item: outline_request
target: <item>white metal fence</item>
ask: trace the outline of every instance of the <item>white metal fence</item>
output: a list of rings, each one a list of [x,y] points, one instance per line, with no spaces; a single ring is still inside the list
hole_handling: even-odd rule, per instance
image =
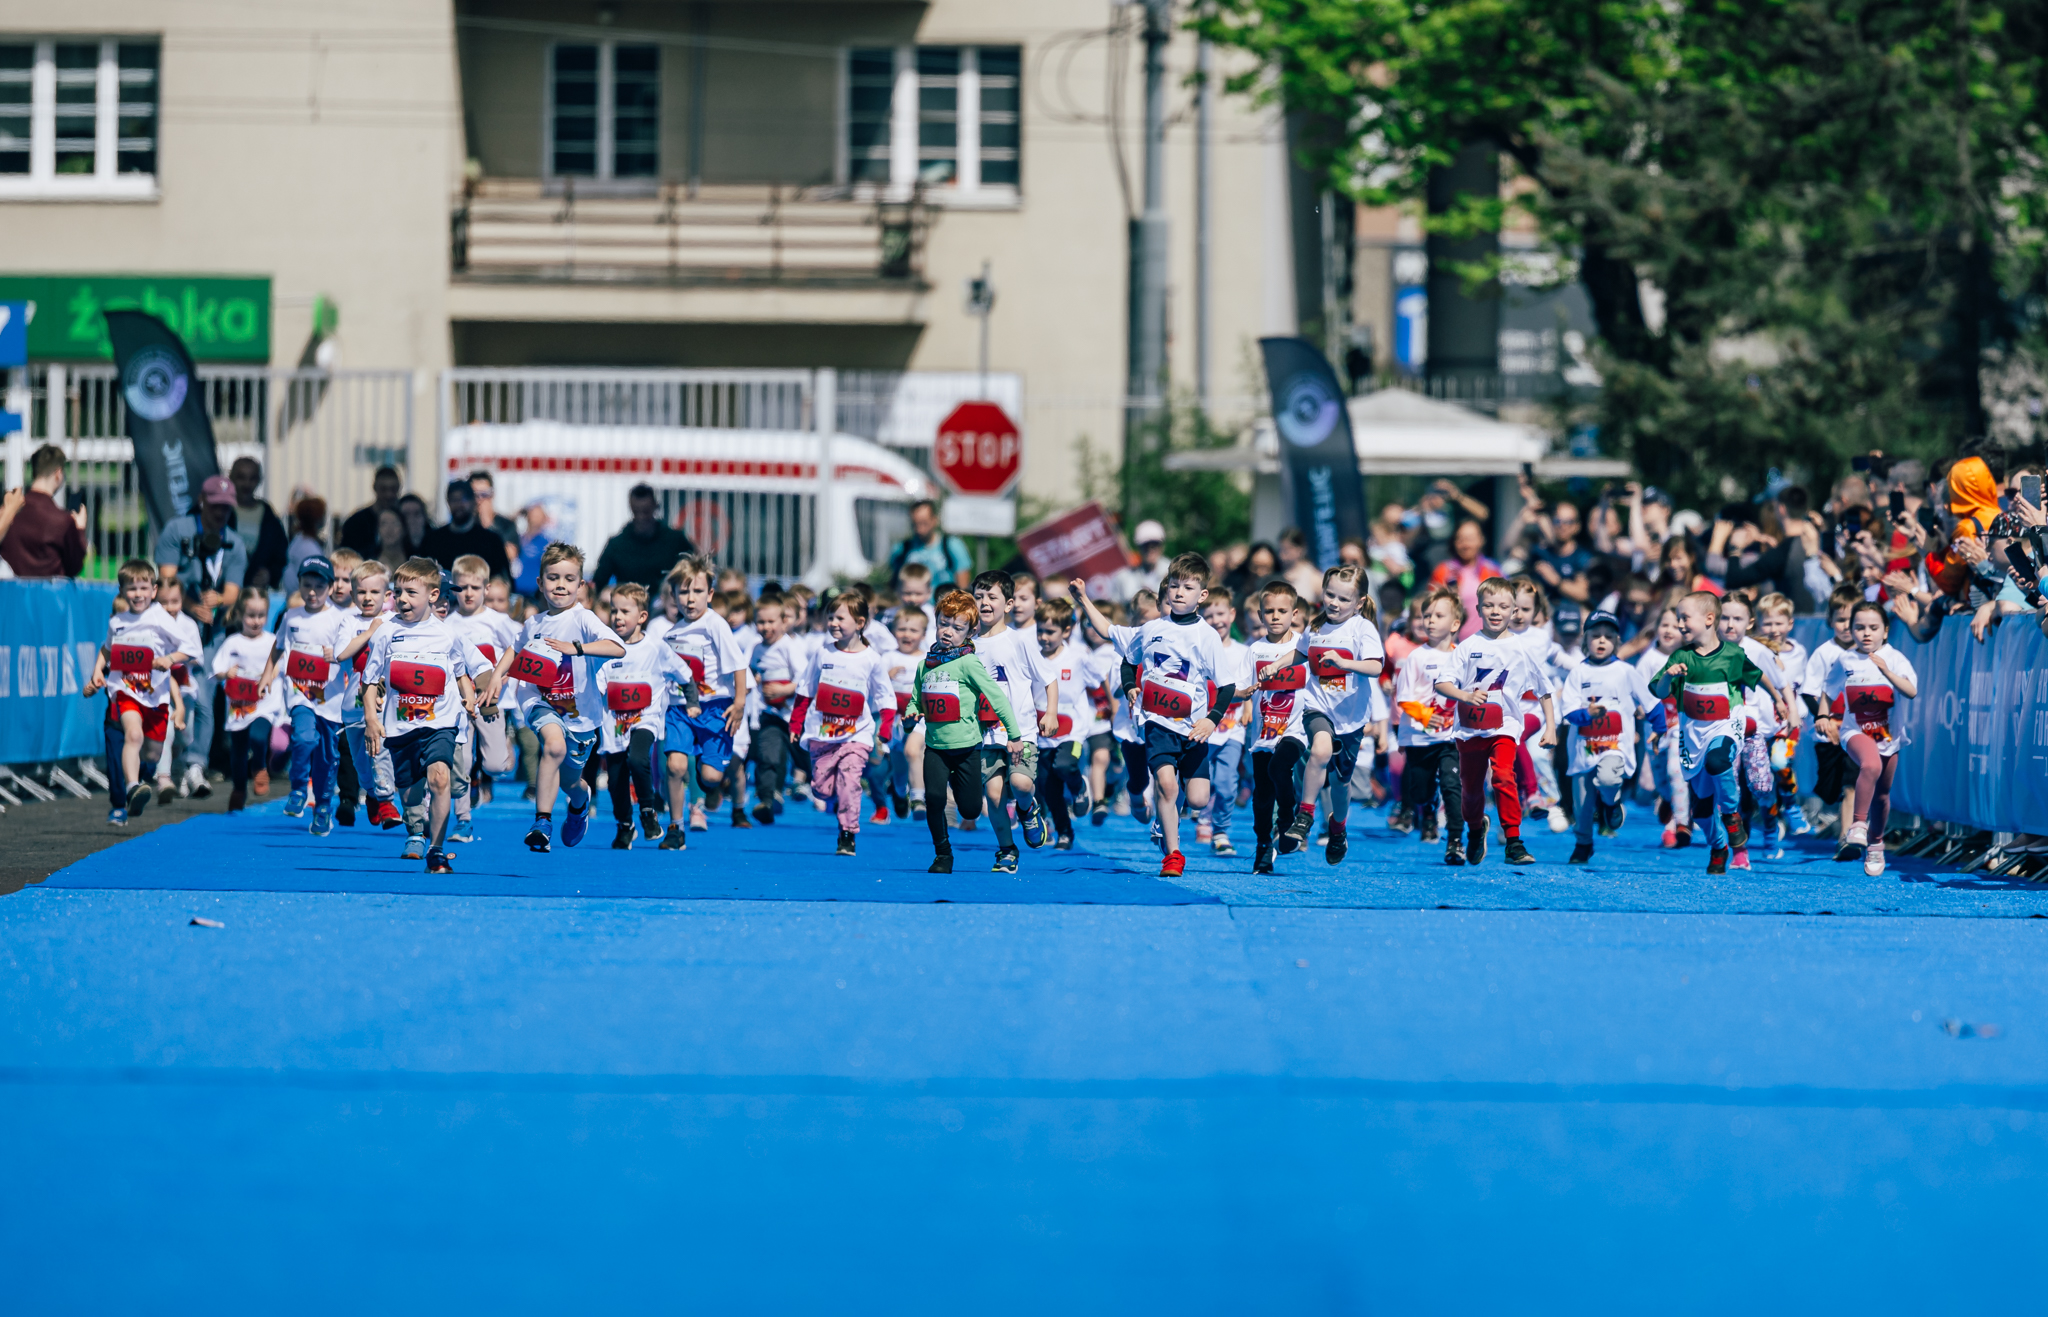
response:
[[[242,456],[259,460],[265,473],[260,493],[282,513],[306,493],[326,500],[330,532],[349,511],[368,500],[374,470],[388,464],[410,474],[414,438],[414,374],[400,370],[323,371],[201,365],[196,375],[213,427],[223,472]],[[26,424],[13,443],[9,469],[41,443],[55,440],[70,458],[67,486],[88,508],[88,576],[111,577],[123,557],[151,555],[155,531],[148,523],[126,428],[125,405],[113,365],[34,364],[27,373]]]

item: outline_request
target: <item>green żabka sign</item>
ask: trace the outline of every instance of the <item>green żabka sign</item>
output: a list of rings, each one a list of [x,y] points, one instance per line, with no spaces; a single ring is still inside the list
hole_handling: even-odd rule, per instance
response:
[[[271,357],[271,290],[269,278],[165,275],[0,275],[0,301],[28,301],[33,307],[28,330],[28,355],[35,360],[111,359],[104,310],[137,309],[159,318],[183,341],[194,360],[268,363]]]

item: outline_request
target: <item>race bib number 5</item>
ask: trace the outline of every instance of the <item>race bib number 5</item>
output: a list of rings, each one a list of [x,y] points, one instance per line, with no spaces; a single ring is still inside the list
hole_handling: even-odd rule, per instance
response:
[[[399,694],[439,698],[446,690],[447,672],[439,666],[395,657],[390,664],[389,679],[392,689]]]

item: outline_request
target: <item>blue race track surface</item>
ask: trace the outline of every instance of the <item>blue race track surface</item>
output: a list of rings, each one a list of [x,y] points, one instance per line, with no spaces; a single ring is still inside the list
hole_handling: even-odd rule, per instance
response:
[[[832,825],[799,803],[775,827],[694,835],[687,853],[610,852],[608,820],[577,851],[526,854],[520,806],[487,808],[452,880],[396,859],[401,837],[358,828],[318,842],[274,808],[194,819],[109,849],[0,902],[1,1293],[10,1312],[284,1308],[300,1311],[1129,1312],[1813,1311],[1956,1312],[2041,1308],[2038,1209],[2048,1177],[2048,889],[1930,873],[1910,860],[1875,881],[1814,846],[1711,880],[1702,849],[1664,853],[1636,822],[1586,870],[1562,866],[1571,838],[1533,833],[1534,868],[1459,871],[1357,812],[1351,858],[1334,868],[1310,850],[1267,879],[1203,854],[1171,885],[1133,822],[1083,829],[1075,852],[1026,852],[1018,877],[989,874],[990,832],[955,834],[960,873],[935,878],[921,825],[865,828],[858,860],[830,856]]]

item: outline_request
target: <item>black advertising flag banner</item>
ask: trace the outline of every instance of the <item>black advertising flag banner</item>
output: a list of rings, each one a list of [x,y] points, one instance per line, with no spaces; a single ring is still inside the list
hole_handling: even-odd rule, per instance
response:
[[[170,520],[193,510],[204,479],[219,473],[215,441],[191,357],[180,339],[155,317],[137,310],[110,310],[104,313],[120,382],[134,458],[151,526],[160,531]]]
[[[1324,570],[1339,562],[1339,545],[1345,539],[1366,537],[1364,491],[1343,392],[1328,361],[1310,342],[1297,337],[1270,337],[1259,340],[1272,396],[1272,412],[1278,432],[1283,490],[1295,524],[1307,535],[1309,557]]]

